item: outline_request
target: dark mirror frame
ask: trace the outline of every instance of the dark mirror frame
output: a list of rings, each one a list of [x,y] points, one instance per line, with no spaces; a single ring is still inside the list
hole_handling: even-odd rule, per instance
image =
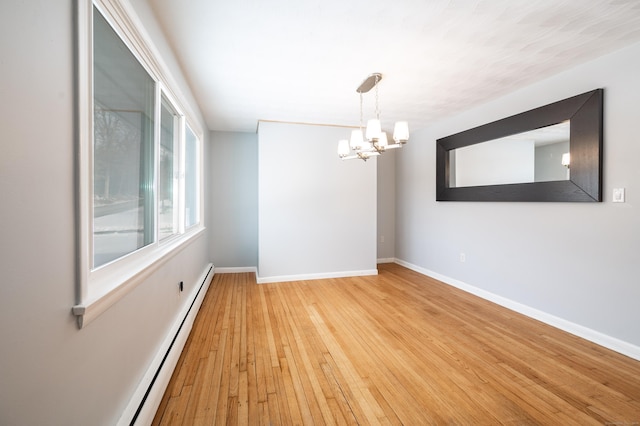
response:
[[[471,129],[437,140],[436,165],[436,201],[510,201],[553,202],[602,202],[603,101],[603,89],[597,89],[592,91]],[[570,119],[570,180],[545,182],[464,187],[450,187],[450,151],[456,149],[556,124]]]

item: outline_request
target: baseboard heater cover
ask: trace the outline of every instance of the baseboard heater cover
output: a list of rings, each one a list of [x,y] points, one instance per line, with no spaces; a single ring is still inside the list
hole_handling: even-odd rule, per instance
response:
[[[199,280],[199,284],[191,294],[191,303],[187,303],[181,312],[144,376],[124,412],[118,421],[118,425],[147,425],[151,424],[190,332],[194,321],[210,284],[215,270],[213,264],[208,264]]]

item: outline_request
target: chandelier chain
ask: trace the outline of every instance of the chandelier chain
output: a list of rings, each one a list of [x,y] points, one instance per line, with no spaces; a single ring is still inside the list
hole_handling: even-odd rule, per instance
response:
[[[379,93],[378,86],[379,78],[380,77],[376,76],[375,93],[375,106],[376,112],[375,110],[376,116],[376,117],[379,121],[380,116],[379,105]]]
[[[363,96],[361,92],[359,93],[360,97],[360,116],[359,127],[362,132],[363,126]]]

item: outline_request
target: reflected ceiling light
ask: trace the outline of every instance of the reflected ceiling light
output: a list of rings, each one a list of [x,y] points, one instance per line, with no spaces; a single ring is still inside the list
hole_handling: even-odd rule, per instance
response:
[[[351,159],[361,159],[365,161],[372,156],[377,156],[387,150],[398,148],[407,143],[409,136],[408,122],[404,121],[400,121],[395,123],[393,136],[394,144],[389,144],[386,132],[382,130],[379,115],[378,88],[378,84],[382,78],[382,74],[378,73],[374,73],[367,77],[356,90],[359,94],[360,98],[360,125],[358,129],[351,132],[351,136],[349,140],[345,139],[339,141],[337,153],[340,158],[344,160]],[[365,131],[363,131],[363,93],[366,93],[375,87],[375,118],[367,120],[367,126]]]

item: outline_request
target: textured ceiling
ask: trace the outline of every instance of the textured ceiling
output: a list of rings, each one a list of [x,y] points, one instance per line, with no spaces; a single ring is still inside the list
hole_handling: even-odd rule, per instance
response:
[[[359,119],[359,98],[355,90],[370,73],[381,72],[384,78],[378,86],[382,121],[388,129],[394,120],[407,119],[412,129],[422,128],[437,120],[498,97],[551,75],[640,40],[640,0],[255,0],[148,0],[177,55],[210,129],[230,131],[256,131],[257,120],[267,120],[357,126]],[[373,91],[365,95],[365,119],[373,114]]]

